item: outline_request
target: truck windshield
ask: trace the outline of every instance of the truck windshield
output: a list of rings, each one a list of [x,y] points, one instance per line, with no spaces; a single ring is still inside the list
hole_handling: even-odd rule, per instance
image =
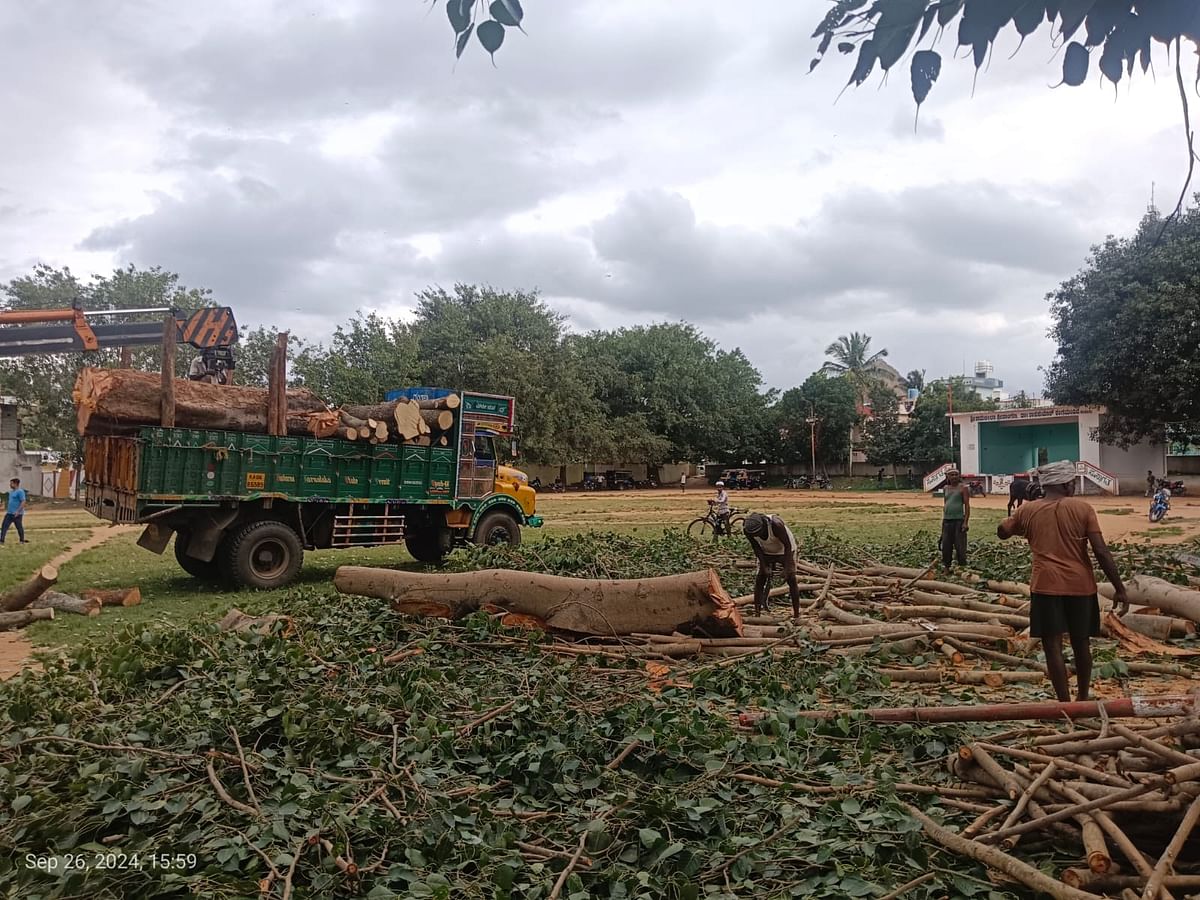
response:
[[[495,456],[494,439],[489,435],[476,435],[474,446],[474,457],[476,461],[482,461],[495,462]]]

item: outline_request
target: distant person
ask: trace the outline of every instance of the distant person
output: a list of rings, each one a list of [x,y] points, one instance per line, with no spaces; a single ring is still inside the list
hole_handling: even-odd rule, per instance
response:
[[[799,600],[800,596],[796,571],[796,542],[790,530],[779,516],[751,513],[743,522],[743,532],[749,541],[758,561],[754,592],[755,615],[761,615],[769,606],[770,583],[773,575],[778,572],[782,574],[789,588],[794,617],[798,618],[800,614]]]
[[[884,482],[884,474],[885,470],[884,467],[879,467],[877,474],[877,486],[882,489]]]
[[[961,474],[957,469],[950,469],[946,474],[946,484],[944,490],[944,506],[940,547],[941,548],[943,568],[947,571],[951,570],[952,557],[956,556],[959,566],[967,565],[967,538],[970,514],[970,494],[968,486],[962,481]]]
[[[1157,485],[1157,479],[1152,470],[1148,470],[1147,475],[1147,482],[1146,497],[1153,497],[1156,491]]]
[[[909,488],[913,488],[915,486],[914,475],[914,469],[910,466],[907,471],[907,483]]]
[[[713,530],[717,534],[729,534],[728,522],[730,517],[729,497],[723,481],[717,481],[715,485],[717,492],[714,500],[710,501],[712,505],[712,511],[717,521],[717,527]]]
[[[0,527],[0,544],[4,543],[10,526],[15,526],[21,545],[27,543],[23,523],[23,518],[27,504],[27,492],[20,487],[20,482],[18,478],[11,478],[7,502],[6,514]]]
[[[681,492],[686,493],[687,474],[682,472],[680,479],[680,484]]]
[[[1064,461],[1040,467],[1038,471],[1045,498],[1026,504],[1000,523],[996,532],[1001,540],[1024,535],[1033,554],[1030,611],[1030,636],[1042,640],[1049,677],[1059,702],[1070,700],[1068,674],[1062,651],[1062,637],[1069,634],[1077,676],[1077,700],[1088,700],[1092,665],[1090,638],[1100,635],[1100,614],[1095,576],[1088,554],[1088,546],[1115,590],[1113,602],[1119,616],[1127,612],[1130,601],[1114,560],[1104,540],[1095,511],[1085,500],[1074,497],[1077,474],[1074,462]]]

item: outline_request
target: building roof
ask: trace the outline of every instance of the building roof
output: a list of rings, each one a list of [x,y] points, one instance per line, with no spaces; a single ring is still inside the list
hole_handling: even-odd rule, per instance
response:
[[[970,422],[1013,421],[1058,418],[1076,418],[1081,415],[1106,412],[1105,408],[1100,406],[1041,406],[959,412],[947,414],[957,423]]]

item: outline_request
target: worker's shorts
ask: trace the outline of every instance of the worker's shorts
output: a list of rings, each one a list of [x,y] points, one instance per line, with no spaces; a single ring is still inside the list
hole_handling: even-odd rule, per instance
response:
[[[1030,616],[1030,636],[1036,638],[1051,637],[1069,634],[1072,640],[1100,636],[1100,613],[1097,595],[1083,596],[1055,595],[1033,593],[1031,597]]]

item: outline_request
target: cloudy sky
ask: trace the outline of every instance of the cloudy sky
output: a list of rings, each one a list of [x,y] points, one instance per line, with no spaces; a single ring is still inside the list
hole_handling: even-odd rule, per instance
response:
[[[423,286],[466,281],[538,290],[580,330],[686,318],[727,347],[741,346],[774,387],[791,387],[820,364],[828,341],[851,330],[867,331],[902,372],[918,366],[940,376],[989,358],[1011,388],[1038,391],[1052,353],[1044,294],[1080,267],[1092,242],[1133,228],[1155,188],[1161,206],[1172,206],[1186,170],[1178,97],[1161,51],[1157,80],[1050,90],[1060,62],[1043,31],[1010,61],[1008,41],[977,80],[968,61],[948,62],[915,128],[906,67],[837,98],[851,67],[831,56],[810,76],[811,32],[828,3],[608,0],[525,0],[527,36],[511,33],[494,66],[476,43],[456,65],[443,3],[420,0],[209,0],[203,4],[135,0],[31,0],[0,5],[0,269],[4,281],[43,261],[87,275],[127,263],[171,269],[234,308],[242,325],[265,323],[320,340],[357,308],[401,316]]]

